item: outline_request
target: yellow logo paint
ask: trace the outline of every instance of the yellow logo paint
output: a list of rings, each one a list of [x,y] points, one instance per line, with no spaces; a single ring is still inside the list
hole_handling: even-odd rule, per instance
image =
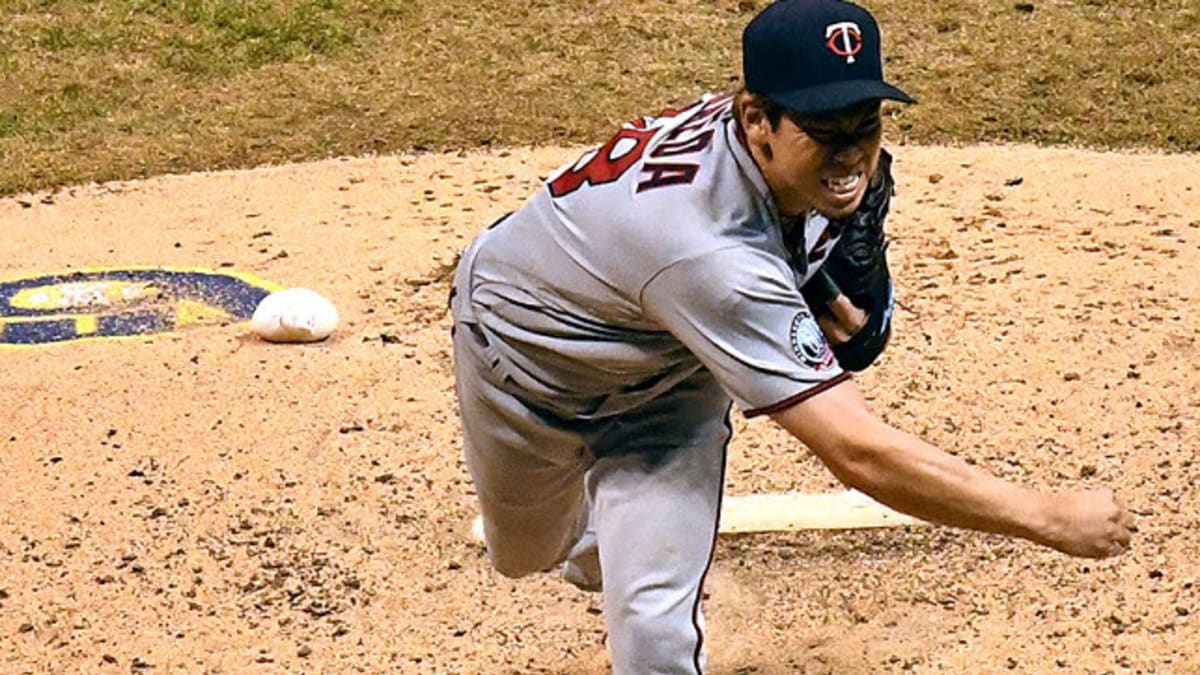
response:
[[[136,283],[117,281],[98,281],[60,284],[24,289],[13,296],[9,301],[10,306],[17,309],[45,311],[78,311],[99,310],[146,300],[153,300],[159,298],[159,290],[147,283]]]
[[[247,274],[191,268],[148,268],[95,269],[35,277],[28,277],[0,282],[0,348],[53,344],[79,340],[130,337],[169,332],[188,326],[249,319],[262,298],[282,287]]]

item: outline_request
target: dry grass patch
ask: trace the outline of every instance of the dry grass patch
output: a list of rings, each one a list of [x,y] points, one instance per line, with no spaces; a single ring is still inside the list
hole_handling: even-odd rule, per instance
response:
[[[539,0],[517,4],[492,0],[273,0],[255,3],[220,0],[1,0],[0,13],[0,194],[85,181],[366,153],[591,141],[621,119],[737,84],[740,29],[765,0],[683,0],[666,4],[647,0]],[[882,20],[888,44],[890,75],[921,99],[920,106],[893,110],[893,136],[920,142],[1025,141],[1178,150],[1200,150],[1200,124],[1191,113],[1200,103],[1190,78],[1200,55],[1200,8],[1191,0],[896,1],[867,3]]]

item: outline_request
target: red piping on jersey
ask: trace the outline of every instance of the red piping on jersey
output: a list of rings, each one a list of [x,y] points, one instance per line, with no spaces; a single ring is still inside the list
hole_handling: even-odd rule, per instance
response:
[[[745,417],[749,418],[765,414],[771,414],[785,410],[831,388],[836,385],[851,378],[851,372],[843,372],[836,377],[774,404],[746,411],[743,413]]]

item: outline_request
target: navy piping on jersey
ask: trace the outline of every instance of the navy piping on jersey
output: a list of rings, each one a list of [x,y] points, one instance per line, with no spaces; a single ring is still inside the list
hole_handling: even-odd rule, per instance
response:
[[[851,372],[844,372],[835,377],[788,398],[770,405],[745,411],[744,416],[749,418],[765,414],[771,414],[779,412],[804,401],[819,393],[823,392],[851,378]]]
[[[704,584],[714,559],[719,530],[720,510],[723,500],[723,496],[728,447],[733,434],[730,418],[731,404],[727,409],[724,416],[724,422],[727,432],[726,439],[723,445],[721,463],[721,474],[718,486],[718,503],[717,516],[712,529],[712,542],[708,559],[698,585],[692,611],[692,619],[697,638],[697,644],[694,652],[693,661],[697,674],[702,675],[701,658],[704,641],[704,635],[699,622],[700,609]]]

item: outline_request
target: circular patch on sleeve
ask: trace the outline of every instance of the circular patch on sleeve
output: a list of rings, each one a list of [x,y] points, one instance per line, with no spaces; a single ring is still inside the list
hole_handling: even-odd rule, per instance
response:
[[[830,367],[834,362],[834,355],[826,338],[818,323],[811,313],[806,310],[800,310],[793,318],[790,329],[790,340],[793,352],[804,365],[815,370],[822,370]]]

